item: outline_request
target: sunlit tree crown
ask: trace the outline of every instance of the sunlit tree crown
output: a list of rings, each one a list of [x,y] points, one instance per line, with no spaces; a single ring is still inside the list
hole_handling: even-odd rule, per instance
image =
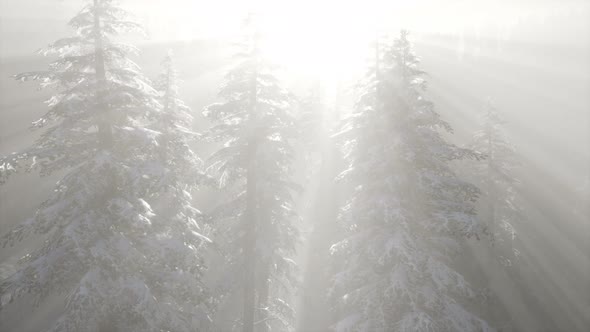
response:
[[[423,93],[426,86],[418,59],[412,51],[407,32],[403,31],[391,46],[381,44],[376,50],[375,62],[365,80],[359,87],[359,97],[353,113],[345,123],[343,129],[337,136],[342,142],[348,167],[339,177],[351,190],[349,198],[341,213],[341,221],[349,234],[332,248],[336,272],[331,292],[337,302],[336,310],[342,318],[334,327],[339,331],[486,331],[491,330],[486,322],[471,313],[467,304],[475,295],[469,284],[453,265],[452,254],[459,249],[458,237],[477,235],[481,230],[476,221],[474,207],[478,192],[474,186],[458,178],[448,164],[451,160],[479,157],[474,151],[456,147],[443,139],[440,130],[452,130],[434,110],[432,103],[424,98]]]

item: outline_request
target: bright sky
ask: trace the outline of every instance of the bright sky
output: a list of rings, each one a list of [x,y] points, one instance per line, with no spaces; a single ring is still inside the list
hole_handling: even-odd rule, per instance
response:
[[[373,40],[377,33],[396,32],[403,27],[415,33],[439,33],[460,34],[466,31],[473,35],[481,35],[504,39],[510,38],[511,27],[521,20],[533,16],[541,19],[562,10],[571,10],[581,6],[588,7],[586,2],[574,0],[496,0],[492,1],[484,0],[355,0],[225,0],[207,1],[185,0],[126,0],[127,4],[148,27],[151,40],[186,40],[202,38],[213,38],[232,39],[239,31],[241,22],[248,12],[255,12],[267,41],[267,51],[275,58],[293,67],[315,72],[323,71],[322,76],[338,79],[339,69],[353,65],[362,66],[368,44]]]
[[[148,30],[148,42],[203,39],[234,40],[248,12],[257,13],[258,22],[266,41],[266,51],[280,64],[288,64],[292,70],[318,73],[319,76],[339,80],[342,68],[348,68],[347,72],[353,71],[355,66],[362,67],[367,56],[368,46],[378,33],[395,33],[401,28],[409,29],[415,37],[421,33],[438,33],[442,34],[484,36],[499,39],[510,39],[512,27],[520,21],[533,17],[537,19],[563,11],[588,10],[589,2],[581,0],[355,0],[215,0],[211,1],[185,0],[120,0],[124,4]],[[0,18],[9,18],[0,22],[0,53],[25,51],[29,53],[48,41],[61,36],[62,32],[49,25],[44,31],[34,30],[25,19],[53,20],[44,24],[60,27],[81,8],[86,0],[0,0]],[[21,34],[29,32],[33,35],[26,40],[16,39],[11,30],[20,30]],[[60,36],[48,36],[44,35],[59,32]]]
[[[209,1],[187,0],[120,0],[123,4],[134,12],[150,29],[153,38],[170,38],[170,33],[177,38],[187,38],[212,37],[229,34],[237,28],[240,18],[249,11],[255,11],[272,22],[274,28],[281,30],[298,28],[306,30],[317,28],[340,31],[346,33],[357,33],[373,29],[377,26],[384,28],[402,26],[412,30],[426,30],[436,28],[438,32],[455,31],[466,28],[509,25],[526,16],[535,15],[540,16],[549,15],[563,9],[572,10],[582,7],[588,7],[588,2],[583,0],[383,0],[221,0]],[[67,19],[81,7],[83,0],[0,0],[0,17]]]
[[[374,36],[377,28],[384,31],[395,31],[403,27],[415,32],[459,33],[466,30],[476,33],[490,33],[510,38],[510,27],[520,20],[533,16],[542,17],[566,10],[588,10],[588,1],[580,0],[393,0],[215,0],[211,1],[185,0],[121,0],[122,4],[130,9],[147,28],[153,41],[227,37],[235,34],[247,12],[255,11],[268,27],[268,32],[276,39],[305,40],[313,45],[328,38],[351,42]],[[52,19],[65,22],[84,4],[85,0],[0,0],[0,18],[29,18]],[[4,26],[0,20],[0,30]]]
[[[409,29],[415,37],[421,33],[438,33],[456,35],[484,36],[499,39],[510,39],[513,25],[532,16],[538,19],[563,11],[588,10],[589,2],[581,0],[362,0],[137,0],[120,0],[124,7],[128,8],[148,30],[148,42],[205,39],[235,40],[243,20],[249,12],[254,12],[265,39],[264,47],[271,58],[279,64],[287,64],[291,71],[310,73],[321,80],[343,81],[341,75],[362,71],[370,44],[378,33],[395,33],[401,28]],[[65,31],[58,30],[87,2],[82,0],[0,0],[0,53],[31,53],[49,40],[61,37]],[[45,20],[41,24],[49,25],[41,32],[29,20]],[[29,33],[30,39],[14,38]],[[19,30],[20,34],[14,34],[12,30]],[[341,68],[347,68],[344,74]]]
[[[302,58],[301,62],[306,63],[305,55],[297,50],[301,48],[316,49],[322,54],[334,61],[334,57],[358,57],[358,44],[366,43],[374,37],[377,31],[396,31],[403,27],[416,33],[429,32],[458,34],[467,31],[473,34],[490,34],[495,38],[510,38],[510,26],[529,16],[541,17],[563,10],[575,10],[579,7],[588,8],[588,2],[581,0],[446,0],[231,0],[199,1],[195,0],[121,0],[122,4],[131,10],[147,28],[150,41],[187,40],[206,38],[230,38],[238,32],[242,20],[249,11],[256,12],[268,38],[274,46],[274,51],[285,53],[280,56]],[[0,18],[25,18],[48,19],[66,22],[86,1],[80,0],[0,0]],[[0,29],[8,30],[12,28],[9,24],[0,22]],[[331,50],[339,54],[329,54],[326,50]]]

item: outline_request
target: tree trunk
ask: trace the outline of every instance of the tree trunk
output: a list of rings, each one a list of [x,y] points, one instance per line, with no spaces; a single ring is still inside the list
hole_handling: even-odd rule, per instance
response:
[[[487,150],[488,154],[487,165],[487,177],[486,181],[488,205],[488,221],[487,225],[492,241],[492,245],[494,245],[496,240],[495,237],[495,210],[496,190],[494,180],[494,166],[493,135],[493,131],[491,127],[491,123],[488,123],[488,129],[487,127],[488,135]],[[492,120],[489,120],[490,115],[488,115],[488,122]]]
[[[94,18],[94,34],[95,38],[94,42],[95,52],[95,71],[97,83],[97,111],[99,112],[98,131],[99,144],[103,149],[107,150],[111,148],[113,144],[112,124],[110,123],[109,106],[105,104],[106,82],[106,73],[104,59],[104,50],[101,33],[101,26],[99,10],[99,0],[93,0]]]
[[[258,317],[256,327],[257,332],[269,332],[268,319],[269,319],[268,312],[269,307],[270,285],[269,281],[270,277],[269,265],[266,261],[259,270],[259,284],[257,288],[258,298]]]
[[[258,215],[257,240],[261,242],[257,247],[258,251],[256,257],[258,265],[257,270],[256,290],[257,296],[257,315],[254,329],[258,332],[267,332],[269,329],[267,324],[269,317],[268,313],[270,290],[270,266],[275,242],[273,240],[276,234],[272,228],[272,222],[271,218],[272,208],[272,199],[264,189],[258,190]]]
[[[256,232],[256,194],[257,180],[255,163],[257,144],[253,138],[248,144],[248,159],[246,198],[245,229],[243,245],[244,263],[244,287],[243,310],[243,332],[253,332],[255,309],[255,260]]]
[[[95,61],[94,65],[96,81],[96,102],[95,109],[97,121],[98,133],[98,145],[100,150],[112,152],[114,142],[113,141],[112,123],[110,113],[110,106],[105,102],[107,91],[107,82],[104,55],[104,47],[101,32],[100,0],[93,0],[93,7],[94,13],[93,17],[94,49]],[[117,190],[117,180],[111,166],[105,170],[104,176],[108,184],[106,189],[102,196],[98,201],[111,199]]]
[[[256,213],[257,205],[257,170],[256,163],[258,144],[257,138],[258,134],[256,111],[257,99],[257,69],[255,64],[253,71],[250,89],[250,117],[249,121],[250,129],[247,150],[247,174],[246,197],[245,228],[245,232],[243,246],[245,276],[244,281],[243,316],[243,332],[253,332],[254,328],[255,306],[256,302],[255,295],[255,277],[256,261],[255,252],[257,233],[256,235],[257,217]],[[254,44],[254,52],[256,52],[256,44]]]

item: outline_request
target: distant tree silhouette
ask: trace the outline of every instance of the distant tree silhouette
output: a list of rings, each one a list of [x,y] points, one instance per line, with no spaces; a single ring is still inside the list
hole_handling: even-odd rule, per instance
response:
[[[513,264],[518,252],[514,245],[514,241],[516,237],[515,222],[524,217],[522,203],[519,198],[518,189],[519,181],[515,173],[520,164],[514,147],[507,139],[503,128],[504,122],[489,98],[486,102],[481,129],[475,133],[471,148],[484,154],[486,159],[473,165],[475,179],[483,194],[480,200],[485,206],[485,212],[482,216],[485,220],[489,237],[496,249],[497,256],[505,267]]]

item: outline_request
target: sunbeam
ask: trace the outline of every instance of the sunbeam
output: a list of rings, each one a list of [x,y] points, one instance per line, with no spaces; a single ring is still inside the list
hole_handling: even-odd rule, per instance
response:
[[[590,326],[590,91],[590,2],[583,0],[393,0],[221,0],[215,1],[173,0],[0,0],[0,331],[5,332],[69,331],[74,332],[166,331],[319,332],[385,331],[414,332],[586,332]]]

